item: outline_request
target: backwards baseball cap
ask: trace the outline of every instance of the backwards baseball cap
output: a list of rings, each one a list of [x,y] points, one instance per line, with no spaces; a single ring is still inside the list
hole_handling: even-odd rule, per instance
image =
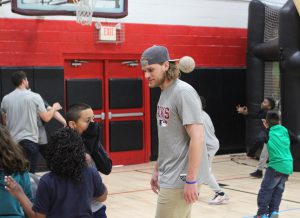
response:
[[[173,59],[171,60],[169,56],[169,53],[166,47],[162,46],[153,45],[153,46],[145,50],[142,55],[141,58],[140,62],[142,67],[149,65],[156,64],[164,63],[166,61],[176,61],[179,59]]]

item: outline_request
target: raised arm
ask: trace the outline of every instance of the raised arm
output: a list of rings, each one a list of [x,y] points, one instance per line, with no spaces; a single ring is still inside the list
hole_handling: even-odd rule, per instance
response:
[[[65,127],[66,125],[67,127],[67,124],[65,118],[57,111],[55,111],[53,117],[54,118]],[[53,107],[49,106],[48,105],[47,110],[51,110],[51,108]]]
[[[41,119],[45,122],[49,122],[54,116],[55,112],[63,108],[61,106],[59,103],[54,103],[52,107],[50,107],[50,109],[44,112],[40,112],[39,115]]]
[[[237,105],[236,108],[237,113],[240,114],[244,115],[248,115],[248,108],[245,106]]]
[[[23,190],[21,186],[10,176],[5,176],[5,180],[6,184],[5,189],[13,195],[19,202],[23,208],[26,214],[29,218],[46,218],[46,215],[38,213],[37,213],[34,211],[32,209],[33,204],[32,203],[26,195]]]

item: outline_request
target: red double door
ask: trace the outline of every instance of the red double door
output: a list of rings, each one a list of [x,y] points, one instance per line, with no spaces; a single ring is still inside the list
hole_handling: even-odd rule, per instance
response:
[[[104,148],[109,154],[113,161],[113,165],[122,165],[142,163],[149,161],[150,153],[150,121],[149,90],[147,82],[145,81],[143,72],[137,62],[137,58],[126,58],[114,57],[107,59],[65,59],[64,69],[65,83],[65,96],[66,108],[73,103],[78,102],[84,102],[92,106],[96,120],[102,126],[102,140]]]

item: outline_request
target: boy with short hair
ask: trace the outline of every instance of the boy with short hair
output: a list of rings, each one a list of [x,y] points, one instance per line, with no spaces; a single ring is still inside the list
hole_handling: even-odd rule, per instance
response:
[[[266,120],[263,121],[264,126],[269,130],[267,140],[267,148],[269,155],[269,161],[268,166],[259,191],[257,200],[258,208],[256,218],[267,218],[267,212],[270,218],[276,218],[279,216],[278,212],[280,203],[282,198],[282,194],[284,191],[285,183],[288,179],[289,175],[291,175],[293,171],[293,160],[290,149],[290,144],[298,142],[298,139],[283,126],[279,124],[280,119],[278,113],[273,111],[269,111],[266,116]]]
[[[110,174],[112,167],[112,161],[104,150],[100,140],[100,128],[98,124],[94,120],[94,114],[92,108],[88,104],[82,103],[77,103],[70,106],[67,111],[66,116],[67,125],[71,128],[77,131],[81,136],[84,142],[86,153],[86,161],[97,168],[97,170],[106,175]],[[92,204],[93,218],[106,218],[106,206],[98,202],[93,201]]]
[[[262,150],[259,158],[259,162],[256,171],[250,173],[250,176],[258,178],[262,178],[263,174],[263,170],[268,159],[268,155],[267,150],[265,147],[264,142],[266,140],[267,134],[265,127],[261,123],[261,129],[257,136],[255,137],[253,145],[251,147],[247,148],[247,156],[251,157],[255,157],[255,155],[256,151],[260,148],[262,148]],[[275,106],[275,102],[273,98],[266,97],[261,103],[260,110],[257,112],[249,112],[247,107],[238,105],[236,109],[238,113],[253,119],[257,119],[261,120],[266,118],[266,115],[268,111],[273,110]]]

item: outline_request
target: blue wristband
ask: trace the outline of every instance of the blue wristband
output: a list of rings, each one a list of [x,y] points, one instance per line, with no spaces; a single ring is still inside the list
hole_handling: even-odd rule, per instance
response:
[[[198,182],[196,180],[192,181],[187,181],[186,179],[186,184],[196,184]]]

